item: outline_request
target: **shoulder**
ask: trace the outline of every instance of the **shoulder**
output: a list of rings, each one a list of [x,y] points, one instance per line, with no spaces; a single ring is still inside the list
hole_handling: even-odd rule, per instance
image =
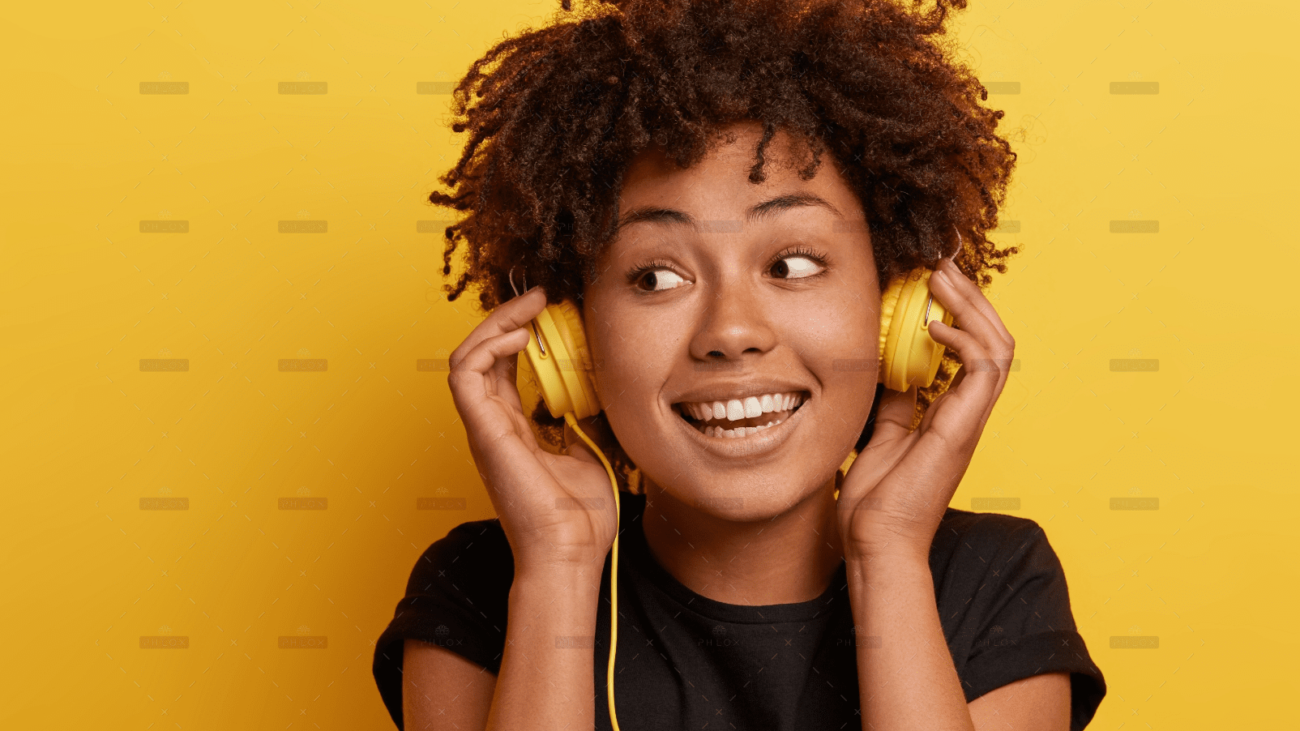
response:
[[[1070,672],[1072,686],[1071,729],[1081,729],[1089,722],[1106,691],[1104,677],[1093,661],[1074,619],[1065,571],[1049,541],[1044,527],[1032,519],[995,513],[982,513],[948,508],[934,539],[930,560],[942,624],[968,703],[992,690],[1024,678],[1054,672]]]
[[[939,568],[952,564],[965,565],[977,565],[1027,559],[1041,561],[1048,558],[1055,561],[1055,556],[1043,527],[1032,519],[996,513],[983,513],[947,508],[932,543],[931,556],[932,567]]]
[[[399,601],[394,617],[382,639],[391,642],[404,638],[417,639],[449,648],[492,670],[499,659],[508,612],[509,594],[514,572],[511,549],[497,519],[461,523],[428,547],[418,559],[410,575],[405,596]]]
[[[932,545],[930,561],[940,611],[950,638],[966,635],[968,640],[996,625],[1000,631],[1026,633],[1075,630],[1065,571],[1042,526],[1032,519],[995,513],[981,513],[948,508]]]
[[[999,513],[969,511],[948,507],[942,519],[939,530],[940,534],[946,532],[952,535],[972,537],[984,541],[997,541],[1009,536],[1021,536],[1043,532],[1042,526],[1032,519]]]
[[[513,578],[513,560],[509,545],[498,519],[462,523],[431,544],[416,561],[409,578],[405,595],[398,603],[392,620],[376,642],[372,671],[383,699],[395,723],[401,728],[404,640],[413,639],[446,648],[495,673],[498,669],[503,650],[509,591]]]
[[[513,579],[513,556],[508,542],[498,519],[464,522],[449,531],[446,536],[432,543],[417,560],[408,580],[407,596],[427,594],[435,592],[474,595],[486,592],[494,594],[507,592]]]
[[[983,618],[1015,606],[1038,612],[1040,617],[1050,617],[1054,626],[1074,626],[1069,614],[1068,589],[1064,569],[1042,526],[1032,519],[995,513],[981,513],[948,508],[931,547],[930,564],[938,598],[951,617]]]

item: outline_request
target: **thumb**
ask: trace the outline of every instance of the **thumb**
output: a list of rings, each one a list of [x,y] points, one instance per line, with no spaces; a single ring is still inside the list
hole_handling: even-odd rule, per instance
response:
[[[901,392],[885,389],[877,414],[875,430],[871,442],[881,444],[905,436],[912,431],[911,427],[915,412],[917,399],[917,390],[915,386],[909,386],[907,390]]]

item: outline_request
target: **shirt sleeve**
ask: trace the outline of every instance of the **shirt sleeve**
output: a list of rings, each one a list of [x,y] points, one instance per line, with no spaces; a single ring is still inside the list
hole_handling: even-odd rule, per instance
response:
[[[414,639],[446,648],[494,673],[499,671],[504,642],[509,589],[513,579],[513,561],[508,542],[497,520],[465,522],[433,544],[421,555],[411,573],[404,596],[397,604],[394,616],[376,643],[372,671],[382,698],[397,728],[403,729],[402,698],[402,674],[405,639]]]
[[[1060,672],[1070,673],[1072,695],[1070,731],[1082,731],[1092,719],[1106,691],[1104,677],[1092,659],[1073,619],[1064,570],[1043,529],[1033,520],[996,514],[971,514],[979,516],[959,540],[965,559],[958,564],[969,581],[968,603],[958,625],[958,643],[949,647],[959,653],[959,673],[968,702],[1014,681],[1041,674]]]

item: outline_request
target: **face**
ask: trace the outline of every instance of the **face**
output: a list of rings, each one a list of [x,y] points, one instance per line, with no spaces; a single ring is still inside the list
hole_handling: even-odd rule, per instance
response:
[[[813,180],[800,181],[789,137],[781,133],[768,145],[765,183],[747,181],[762,128],[747,123],[724,130],[735,135],[694,167],[683,171],[655,152],[643,153],[629,167],[619,202],[620,233],[597,261],[598,277],[584,290],[584,324],[597,368],[593,379],[612,430],[646,481],[670,499],[721,518],[748,521],[777,515],[824,488],[851,450],[868,417],[876,386],[880,294],[869,234],[861,205],[825,154]]]

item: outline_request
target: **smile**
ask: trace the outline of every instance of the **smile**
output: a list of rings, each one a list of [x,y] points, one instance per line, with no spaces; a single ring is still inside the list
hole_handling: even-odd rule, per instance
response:
[[[758,416],[729,420],[725,418],[699,419],[691,415],[689,406],[679,403],[672,406],[690,440],[696,443],[705,451],[720,457],[731,459],[751,459],[774,451],[788,440],[801,419],[800,415],[811,396],[805,392],[800,394],[801,398],[787,410],[764,412]]]
[[[707,404],[701,412],[699,405],[680,403],[673,406],[678,415],[700,433],[709,438],[722,439],[743,439],[762,431],[779,425],[801,408],[808,398],[801,394],[792,398],[785,404],[774,409],[770,407],[760,413],[758,409],[753,409],[754,416],[744,417],[742,412],[733,415],[739,418],[727,418],[733,414],[726,413],[720,408],[710,414]]]

